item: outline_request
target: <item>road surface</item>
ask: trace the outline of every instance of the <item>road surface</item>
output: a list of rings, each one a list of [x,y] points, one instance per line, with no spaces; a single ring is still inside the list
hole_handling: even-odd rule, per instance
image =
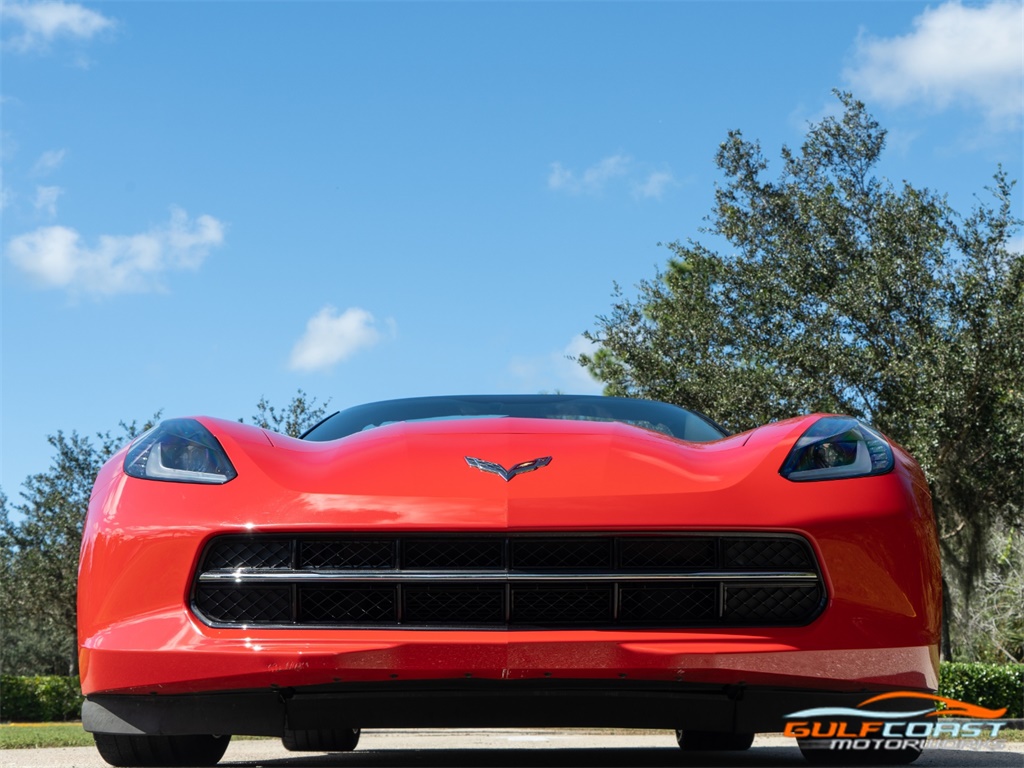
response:
[[[365,731],[356,752],[337,754],[287,752],[277,740],[233,740],[220,764],[226,768],[289,768],[303,766],[350,768],[592,768],[627,766],[631,768],[729,767],[750,768],[806,766],[792,740],[777,736],[757,736],[753,748],[746,752],[713,754],[687,754],[678,749],[671,731],[593,731],[541,730],[386,730]],[[1001,742],[983,751],[960,749],[930,749],[913,765],[918,768],[1024,768],[1024,742]],[[108,768],[93,748],[0,750],[0,768]]]

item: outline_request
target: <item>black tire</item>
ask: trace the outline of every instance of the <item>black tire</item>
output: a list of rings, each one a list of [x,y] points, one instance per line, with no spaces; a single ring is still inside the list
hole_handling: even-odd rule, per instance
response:
[[[223,756],[232,736],[190,735],[156,736],[94,733],[94,738],[97,749],[104,760],[111,765],[120,767],[177,766],[215,766]]]
[[[805,760],[812,766],[828,766],[832,767],[843,766],[898,766],[912,764],[922,753],[922,749],[915,747],[907,747],[891,750],[880,749],[862,750],[835,750],[820,746],[821,740],[797,739],[798,745]]]
[[[285,749],[291,751],[345,752],[354,750],[359,742],[360,734],[360,729],[356,728],[335,729],[292,730],[286,729],[282,738],[282,743]]]
[[[685,751],[744,751],[751,747],[754,737],[754,733],[738,733],[714,731],[686,730],[676,730],[676,736],[679,747]]]

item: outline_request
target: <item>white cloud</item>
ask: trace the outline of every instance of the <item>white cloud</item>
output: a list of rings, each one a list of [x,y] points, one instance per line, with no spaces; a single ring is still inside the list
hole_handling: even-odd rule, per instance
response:
[[[547,183],[549,189],[573,195],[597,195],[613,184],[627,185],[636,200],[653,199],[660,200],[670,186],[677,185],[677,181],[671,172],[665,170],[649,171],[626,154],[615,154],[604,158],[580,172],[575,171],[558,162],[551,163]]]
[[[569,187],[575,184],[574,174],[559,163],[560,162],[551,163],[551,171],[548,178],[548,186],[552,189],[561,189]]]
[[[674,177],[670,172],[662,171],[656,171],[649,174],[646,179],[633,185],[633,193],[635,197],[645,199],[661,199],[667,187],[676,183]]]
[[[939,110],[955,105],[980,108],[991,122],[1009,127],[1018,125],[1024,108],[1024,4],[1010,0],[997,0],[983,6],[965,6],[953,1],[927,10],[913,20],[913,30],[906,35],[890,38],[878,38],[862,34],[856,45],[853,64],[843,74],[860,98],[873,98],[892,105],[922,103]]]
[[[22,52],[47,48],[48,44],[59,37],[68,38],[89,39],[98,33],[114,26],[114,21],[77,3],[66,3],[59,0],[45,0],[41,2],[6,2],[2,4],[2,19],[21,31],[6,39],[14,49]]]
[[[580,174],[566,168],[559,162],[552,163],[548,179],[549,188],[555,190],[561,190],[574,194],[584,193],[593,194],[600,192],[610,180],[626,175],[632,160],[627,156],[618,154],[604,158],[594,165],[587,168]]]
[[[73,294],[108,296],[121,293],[161,290],[161,276],[168,271],[198,268],[212,247],[220,245],[224,238],[224,225],[212,216],[203,215],[191,221],[182,209],[173,208],[167,224],[136,235],[102,235],[94,246],[86,246],[77,230],[62,226],[43,227],[14,238],[7,244],[6,255],[10,262],[43,287],[64,289]]]
[[[374,316],[367,311],[357,307],[351,307],[340,313],[332,306],[325,306],[307,322],[305,333],[294,345],[288,365],[292,370],[309,371],[326,370],[347,359],[361,349],[375,346],[384,336],[376,326]],[[394,323],[390,320],[387,324],[394,334]]]
[[[57,210],[57,201],[64,190],[58,186],[37,186],[34,204],[35,209],[39,212],[45,213],[50,218],[55,218]]]
[[[580,334],[573,337],[564,348],[536,358],[515,358],[509,363],[508,370],[518,381],[521,388],[533,391],[560,391],[572,394],[600,394],[604,386],[592,377],[575,359],[582,353],[593,353],[599,347]]]
[[[56,170],[63,162],[67,154],[65,149],[49,150],[43,153],[38,159],[34,165],[31,172],[35,176],[44,176]]]

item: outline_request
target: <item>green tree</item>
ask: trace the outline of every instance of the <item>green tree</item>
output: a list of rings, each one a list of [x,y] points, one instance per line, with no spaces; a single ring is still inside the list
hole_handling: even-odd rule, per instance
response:
[[[966,602],[984,575],[990,534],[998,528],[1020,528],[1024,426],[1024,255],[1010,251],[1009,242],[1021,224],[1011,208],[1012,181],[999,168],[986,200],[965,216],[954,210],[944,195],[903,182],[898,186],[873,174],[885,145],[886,133],[852,94],[837,93],[843,113],[810,126],[799,152],[783,146],[780,176],[772,181],[760,146],[734,130],[719,148],[715,162],[725,176],[703,233],[723,250],[691,240],[670,243],[667,269],[639,285],[637,299],[626,298],[617,285],[611,314],[600,316],[588,338],[601,344],[597,353],[579,359],[605,386],[606,394],[660,399],[701,410],[736,431],[807,411],[846,413],[871,422],[909,450],[923,466],[931,485],[947,575],[957,579],[957,592]]]
[[[257,404],[255,413],[250,420],[256,426],[294,437],[298,437],[321,421],[327,414],[327,407],[330,403],[330,398],[322,404],[317,403],[317,398],[308,396],[302,389],[298,389],[296,394],[285,408],[279,412],[262,396]]]
[[[966,604],[961,600],[954,600],[952,623],[956,628],[958,660],[1000,663],[1024,661],[1024,537],[1018,532],[993,531],[990,543],[986,573],[974,587],[970,603]]]
[[[98,435],[96,441],[72,431],[69,435],[59,431],[47,439],[55,452],[49,470],[29,477],[23,484],[22,502],[13,507],[20,519],[16,522],[10,519],[6,498],[0,497],[0,574],[3,586],[0,602],[0,663],[6,674],[73,674],[77,673],[76,598],[77,568],[83,523],[94,479],[101,466],[120,446],[152,424],[140,428],[134,423],[121,425],[122,433],[114,437],[109,432]]]

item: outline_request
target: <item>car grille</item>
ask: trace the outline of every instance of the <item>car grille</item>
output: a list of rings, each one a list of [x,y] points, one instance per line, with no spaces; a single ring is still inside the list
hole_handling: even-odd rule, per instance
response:
[[[804,625],[824,609],[826,594],[812,550],[802,537],[786,534],[674,534],[626,534],[404,535],[391,537],[367,535],[296,536],[228,535],[213,538],[202,553],[193,589],[192,609],[201,620],[212,626],[474,628],[661,628]]]

